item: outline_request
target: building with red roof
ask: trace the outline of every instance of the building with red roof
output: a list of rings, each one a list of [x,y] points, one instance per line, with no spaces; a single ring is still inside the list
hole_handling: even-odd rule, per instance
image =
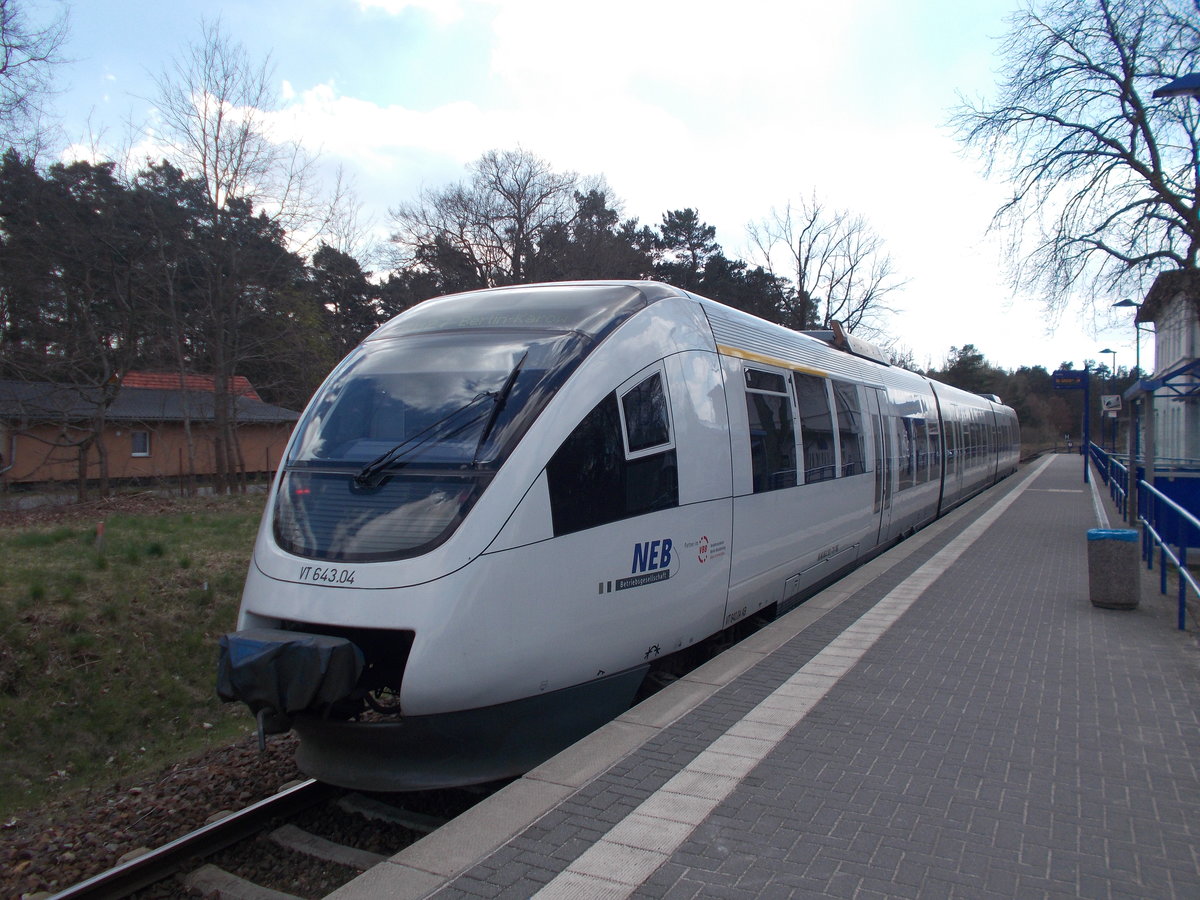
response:
[[[39,382],[0,381],[0,485],[27,485],[78,482],[82,471],[87,480],[169,481],[186,477],[207,478],[215,473],[214,381],[212,377],[174,373],[129,372],[120,380],[118,389]],[[241,471],[246,474],[271,473],[278,467],[286,443],[299,413],[264,402],[248,379],[238,376],[230,380],[229,392]]]

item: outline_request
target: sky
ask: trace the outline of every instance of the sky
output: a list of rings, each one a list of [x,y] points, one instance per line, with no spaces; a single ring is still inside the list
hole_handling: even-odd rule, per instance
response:
[[[546,160],[557,170],[604,176],[627,216],[655,226],[669,209],[695,208],[729,256],[755,262],[746,226],[814,194],[828,206],[861,214],[884,241],[904,284],[882,329],[922,367],[944,365],[952,348],[972,344],[993,364],[1006,369],[1090,360],[1132,368],[1135,356],[1133,318],[1120,309],[1100,323],[1075,308],[1050,322],[1038,301],[1015,294],[1005,279],[997,235],[987,233],[992,214],[1006,194],[1004,182],[984,179],[982,162],[962,150],[947,122],[960,97],[983,98],[995,92],[998,45],[1017,0],[737,0],[607,0],[597,3],[550,0],[123,0],[24,0],[34,17],[69,8],[70,32],[55,105],[68,141],[79,147],[126,147],[153,130],[155,79],[200,36],[202,20],[214,20],[258,62],[269,57],[281,105],[273,125],[319,157],[327,174],[340,166],[363,205],[361,217],[386,233],[389,207],[415,199],[419,191],[464,179],[467,165],[488,150],[521,148]],[[1095,307],[1108,311],[1108,298],[1094,298]],[[1144,341],[1142,367],[1153,358]]]

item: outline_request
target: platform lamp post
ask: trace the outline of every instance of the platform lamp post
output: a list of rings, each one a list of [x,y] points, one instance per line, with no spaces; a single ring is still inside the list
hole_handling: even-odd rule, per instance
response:
[[[1140,381],[1142,374],[1140,367],[1140,334],[1141,330],[1136,320],[1136,311],[1135,314],[1135,370]],[[1131,299],[1127,298],[1112,304],[1112,308],[1127,308],[1140,309],[1142,304],[1136,302]],[[1100,351],[1103,352],[1112,352],[1110,351]]]
[[[1111,354],[1111,362],[1109,378],[1109,389],[1112,390],[1116,382],[1116,366],[1115,361],[1116,355],[1116,351],[1109,348],[1104,348],[1098,352],[1104,354]],[[1110,447],[1111,451],[1115,454],[1116,450],[1117,430],[1117,424],[1116,413],[1112,412],[1111,417],[1113,421],[1113,426]],[[1102,414],[1108,412],[1108,410],[1102,410]]]
[[[1143,397],[1139,394],[1131,398],[1129,406],[1128,441],[1127,519],[1130,524],[1136,524],[1138,515],[1137,484],[1138,458],[1141,451],[1140,442],[1140,434],[1142,426]],[[1140,340],[1141,328],[1137,321],[1137,312],[1143,305],[1131,299],[1126,298],[1112,304],[1113,308],[1121,308],[1134,309],[1135,345],[1135,370],[1138,385],[1142,380],[1142,371],[1140,367]]]
[[[1126,487],[1126,497],[1127,519],[1130,525],[1138,523],[1138,458],[1141,454],[1141,441],[1142,419],[1146,415],[1153,416],[1153,402],[1147,414],[1146,395],[1141,393],[1141,327],[1138,323],[1138,312],[1142,309],[1138,301],[1127,298],[1116,302],[1112,306],[1134,311],[1133,321],[1134,339],[1134,371],[1138,376],[1138,384],[1139,392],[1131,397],[1129,403],[1129,483]]]

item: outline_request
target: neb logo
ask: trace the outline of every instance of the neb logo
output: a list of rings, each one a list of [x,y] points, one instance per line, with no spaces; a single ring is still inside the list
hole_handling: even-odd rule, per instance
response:
[[[671,565],[673,544],[671,539],[662,539],[635,544],[634,549],[631,573],[635,574],[641,572],[653,571],[667,568]]]

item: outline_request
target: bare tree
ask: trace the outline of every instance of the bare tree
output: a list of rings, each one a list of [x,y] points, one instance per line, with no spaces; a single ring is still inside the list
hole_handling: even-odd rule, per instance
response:
[[[469,180],[438,189],[424,190],[416,201],[390,210],[395,229],[392,239],[397,249],[396,267],[414,265],[461,272],[460,282],[452,287],[481,287],[523,282],[529,262],[548,229],[571,221],[577,212],[575,193],[604,188],[598,179],[584,179],[574,172],[556,173],[547,161],[521,149],[488,152],[471,164]]]
[[[1151,93],[1171,78],[1200,68],[1200,0],[1053,0],[1029,4],[1011,16],[1011,28],[1001,47],[1002,81],[995,102],[963,102],[952,117],[962,142],[981,153],[989,171],[1007,176],[1013,196],[997,210],[992,226],[1009,232],[1013,284],[1040,293],[1051,312],[1061,313],[1073,292],[1090,300],[1141,289],[1162,267],[1196,268],[1200,246],[1198,105],[1187,99],[1154,100]]]
[[[17,0],[0,0],[0,150],[8,146],[16,147],[28,154],[36,153],[44,137],[43,120],[43,102],[52,92],[51,69],[62,60],[60,52],[67,35],[67,18],[65,14],[43,27],[31,24]]]
[[[202,23],[201,35],[157,80],[157,110],[162,131],[155,136],[167,146],[167,154],[186,177],[201,187],[208,220],[203,249],[203,343],[214,384],[214,434],[217,490],[228,489],[240,469],[240,450],[236,436],[235,405],[229,388],[239,366],[264,350],[243,325],[254,304],[262,302],[261,289],[247,287],[240,274],[248,262],[239,239],[239,230],[251,214],[269,219],[269,228],[286,233],[311,222],[318,211],[309,182],[314,166],[298,143],[274,139],[268,128],[268,113],[278,106],[269,60],[253,63],[244,47],[227,37],[218,22]]]
[[[831,320],[838,320],[849,329],[875,332],[880,315],[890,310],[885,299],[904,284],[895,273],[892,260],[882,241],[862,216],[843,210],[830,210],[815,194],[795,205],[789,202],[782,211],[772,209],[770,216],[748,227],[749,235],[770,273],[794,279],[795,295],[782,312],[785,325],[799,329],[828,327]]]
[[[335,171],[322,230],[318,242],[357,259],[373,259],[382,252],[372,234],[375,224],[374,215],[363,216],[364,205],[358,195],[351,177],[347,175],[343,167],[339,165]]]
[[[255,64],[243,45],[232,40],[217,22],[201,22],[201,39],[188,45],[171,66],[156,78],[156,109],[161,125],[155,137],[166,145],[167,156],[189,177],[203,182],[213,214],[220,216],[232,199],[246,201],[260,211],[267,211],[279,226],[289,231],[310,222],[319,212],[312,189],[313,162],[297,142],[281,140],[271,134],[268,125],[269,114],[279,106],[270,59]]]

